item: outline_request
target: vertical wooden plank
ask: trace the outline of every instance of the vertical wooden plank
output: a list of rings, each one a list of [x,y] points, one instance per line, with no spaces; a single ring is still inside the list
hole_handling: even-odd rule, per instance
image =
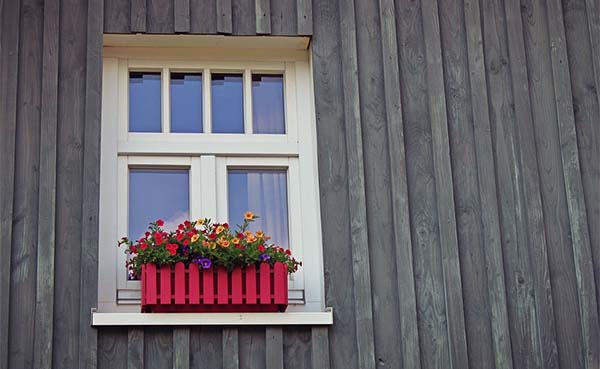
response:
[[[297,8],[297,35],[302,36],[310,36],[313,32],[313,28],[312,1],[308,0],[296,0]]]
[[[198,369],[223,368],[222,336],[222,328],[215,326],[205,326],[203,327],[195,327],[191,329],[190,348],[190,352],[191,356],[190,361],[190,368]]]
[[[156,282],[157,273],[156,264],[147,264],[146,267],[146,287],[147,297],[146,295],[147,304],[157,304],[157,280]]]
[[[217,304],[228,304],[229,299],[228,282],[228,275],[227,270],[223,267],[219,267],[217,273]]]
[[[2,83],[0,90],[0,148],[0,170],[10,178],[14,176],[15,161],[16,121],[19,54],[20,6],[20,1],[7,1],[2,3],[0,29],[0,79]],[[8,368],[9,326],[9,312],[11,276],[11,263],[14,180],[2,180],[0,184],[0,237],[5,240],[0,247],[3,257],[0,261],[0,368]]]
[[[16,116],[15,169],[9,180],[14,182],[14,197],[8,201],[13,202],[12,228],[12,239],[4,240],[10,245],[12,240],[10,280],[10,301],[8,353],[8,362],[11,367],[31,367],[33,363],[34,326],[36,279],[36,247],[31,247],[37,243],[38,189],[39,181],[37,169],[39,165],[40,121],[39,111],[41,102],[42,76],[41,72],[42,58],[43,7],[34,1],[26,0],[22,2],[20,18],[18,74]]]
[[[160,274],[159,273],[160,289],[160,304],[170,304],[172,295],[171,286],[171,269],[169,265],[162,265],[159,270]]]
[[[277,327],[270,326],[265,328],[265,344],[266,342],[265,350],[266,364],[265,369],[278,369],[283,368],[283,346],[282,327]]]
[[[186,289],[185,291],[186,284],[185,277],[186,279],[185,266],[182,262],[178,262],[175,266],[175,278],[174,283],[175,291],[174,296],[175,300],[175,304],[186,304]]]
[[[245,277],[246,290],[245,299],[245,303],[250,304],[255,304],[257,300],[257,292],[256,294],[257,288],[256,283],[257,281],[256,268],[253,264],[244,269]]]
[[[238,336],[239,342],[239,359],[240,369],[266,368],[266,361],[265,350],[266,346],[265,327],[246,327],[240,327]]]
[[[291,36],[297,34],[297,7],[296,0],[278,0],[276,1],[272,1],[270,6],[271,12],[271,30],[273,35],[287,35]]]
[[[260,290],[259,295],[260,293],[260,304],[267,304],[271,303],[271,287],[270,272],[270,268],[269,264],[265,263],[260,263],[260,285],[259,283]]]
[[[146,0],[131,0],[130,17],[130,31],[133,33],[146,33]],[[111,0],[104,0],[109,1]]]
[[[351,229],[350,239],[352,252],[352,260],[354,303],[356,331],[361,333],[356,336],[356,348],[358,356],[358,366],[363,369],[375,368],[373,320],[370,277],[370,267],[368,247],[367,222],[363,154],[360,108],[359,86],[356,80],[357,62],[355,13],[353,0],[341,0],[338,3],[341,41],[342,79],[343,84],[346,154],[348,173],[348,193],[349,213]]]
[[[87,6],[87,38],[85,88],[85,117],[83,160],[83,173],[81,242],[79,324],[79,368],[86,368],[93,369],[97,367],[97,330],[90,326],[92,308],[97,307],[98,297],[98,286],[99,210],[100,156],[101,117],[102,75],[102,53],[104,0],[89,0]]]
[[[600,54],[600,5],[597,1],[591,0],[585,0],[585,9],[587,16],[587,23],[592,55],[596,55]],[[592,63],[594,74],[594,79],[597,92],[600,88],[600,61],[597,57],[592,59]],[[596,97],[598,101],[598,105],[600,106],[600,93],[596,93]],[[598,303],[600,306],[600,299]]]
[[[255,0],[256,34],[271,34],[271,19],[270,0]]]
[[[53,347],[53,367],[66,367],[93,366],[96,353],[95,333],[90,326],[90,311],[97,294],[97,235],[94,228],[97,216],[93,211],[94,194],[91,188],[99,183],[93,174],[99,167],[84,168],[84,160],[91,165],[94,148],[92,143],[85,149],[86,136],[92,138],[94,130],[99,129],[99,120],[95,121],[98,127],[89,127],[86,133],[86,117],[93,115],[86,112],[86,101],[100,101],[99,95],[96,100],[90,94],[99,93],[98,85],[93,84],[96,79],[96,73],[101,73],[100,62],[101,50],[95,48],[97,36],[91,33],[104,18],[88,21],[88,17],[98,6],[94,2],[89,13],[87,2],[69,1],[61,4],[60,12],[58,122],[57,162],[56,237],[55,264],[68,267],[55,268],[55,287]],[[90,244],[82,244],[82,233],[84,229],[92,233]],[[92,60],[99,60],[94,65],[88,74],[86,66],[88,57]],[[91,197],[86,205],[84,218],[84,192]],[[92,175],[91,180],[84,183],[84,175]],[[89,91],[85,86],[89,78],[92,85]],[[89,27],[91,48],[87,49]],[[83,285],[90,291],[80,291]],[[82,270],[87,265],[92,270]],[[101,16],[103,10],[97,10]],[[83,347],[79,346],[83,338]],[[95,110],[90,105],[90,112]]]
[[[442,266],[444,277],[444,290],[446,313],[448,324],[448,338],[450,346],[450,361],[448,365],[453,368],[468,368],[468,361],[464,317],[464,313],[457,238],[452,176],[450,159],[448,129],[441,49],[440,32],[437,1],[426,1],[421,4],[427,71],[427,83],[429,98],[429,108],[431,123],[435,184],[437,199],[437,207],[441,244]]]
[[[128,336],[127,329],[120,327],[102,327],[98,333],[98,345],[97,349],[98,359],[98,369],[131,369],[128,366]],[[51,367],[47,364],[41,367]]]
[[[464,3],[464,11],[470,85],[471,107],[473,116],[479,197],[481,202],[481,220],[486,226],[482,227],[483,237],[483,244],[487,281],[487,291],[490,307],[490,320],[494,357],[495,369],[512,369],[513,365],[507,306],[503,256],[502,256],[499,214],[494,166],[493,147],[489,114],[488,97],[487,91],[488,87],[485,72],[485,63],[482,46],[483,42],[479,0]]]
[[[256,18],[255,0],[232,0],[232,33],[235,35],[255,35],[257,27]]]
[[[284,367],[287,369],[299,369],[312,368],[312,361],[311,354],[312,350],[311,339],[311,329],[307,326],[287,326],[282,329],[283,333],[283,357]],[[320,365],[318,368],[322,368]]]
[[[189,304],[198,304],[200,301],[200,288],[199,275],[198,266],[195,264],[189,264],[189,272],[188,276],[189,280],[188,282],[189,288]]]
[[[200,34],[213,34],[217,33],[217,19],[216,0],[190,0],[190,29],[191,33]]]
[[[232,288],[232,304],[242,304],[243,297],[242,294],[243,283],[242,278],[242,270],[239,268],[235,268],[232,272],[232,284],[231,282]]]
[[[562,169],[565,185],[571,240],[579,301],[579,312],[581,316],[581,342],[583,349],[585,367],[591,368],[600,366],[600,325],[597,306],[596,290],[592,260],[592,256],[584,195],[578,151],[572,100],[571,80],[565,41],[566,37],[563,21],[562,5],[560,1],[551,0],[546,3],[550,46],[550,53],[560,145],[560,154],[562,161]]]
[[[144,366],[148,369],[163,369],[173,367],[174,360],[173,343],[173,327],[146,327],[144,337]]]
[[[311,330],[311,350],[312,368],[330,369],[329,345],[328,327],[318,326],[314,326]],[[421,368],[419,366],[413,368]]]
[[[145,0],[104,0],[104,12],[105,16],[103,20],[104,24],[104,32],[109,33],[123,33],[136,32],[139,30],[134,30],[131,28],[134,24],[132,20],[132,12],[134,4],[140,1],[147,1]],[[145,13],[144,15],[144,24],[145,22]],[[141,32],[146,30],[140,30],[138,31]]]
[[[285,286],[287,282],[287,270],[285,266],[280,262],[276,262],[274,266],[274,304],[286,304],[288,295]]]
[[[214,285],[214,272],[212,267],[207,269],[202,269],[201,273],[203,286],[202,295],[203,302],[206,304],[214,304],[214,296],[215,292]]]
[[[409,199],[408,195],[404,131],[404,124],[402,114],[399,61],[396,26],[395,18],[396,14],[393,0],[379,0],[379,18],[381,30],[381,39],[382,61],[386,114],[386,127],[390,175],[391,204],[393,235],[395,246],[395,262],[397,277],[397,291],[399,311],[401,342],[401,364],[403,368],[420,368],[420,354],[417,321],[412,248],[409,211]],[[327,340],[327,333],[314,328],[313,333],[313,339]],[[313,356],[315,346],[313,342]]]
[[[216,0],[217,6],[216,5],[217,17],[217,23],[216,21],[217,29],[217,33],[230,34],[232,33],[232,7],[231,0]]]
[[[190,328],[184,327],[174,327],[173,330],[173,352],[174,350],[173,359],[173,369],[190,369]]]
[[[147,33],[169,34],[174,33],[174,0],[147,0]]]
[[[174,29],[175,33],[186,33],[190,32],[190,0],[174,0]]]
[[[239,369],[239,353],[238,332],[238,328],[223,328],[222,338],[223,340],[222,346],[223,350],[223,369]]]
[[[57,116],[58,70],[58,48],[60,6],[58,0],[46,0],[44,6],[42,81],[42,89],[40,118],[41,122],[40,139],[40,167],[37,255],[37,277],[33,358],[34,367],[40,368],[52,362],[53,327],[52,323],[54,299],[54,271],[56,188]]]
[[[128,328],[127,347],[127,369],[144,369],[144,328]]]

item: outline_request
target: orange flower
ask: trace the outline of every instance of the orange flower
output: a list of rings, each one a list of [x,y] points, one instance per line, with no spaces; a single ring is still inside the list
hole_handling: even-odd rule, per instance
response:
[[[250,243],[253,242],[254,242],[258,239],[253,235],[251,234],[246,237],[246,241]]]
[[[240,241],[236,236],[235,238],[233,238],[231,242],[235,245],[237,245],[241,242]]]
[[[244,233],[246,237],[253,234],[252,233],[252,232],[247,230],[247,231],[244,232]]]
[[[254,219],[254,215],[253,212],[249,211],[248,211],[244,213],[244,219],[249,220],[250,220]]]
[[[225,247],[223,248],[229,247],[230,243],[229,241],[225,239],[221,239],[220,241],[219,239],[219,244],[223,247]]]
[[[207,247],[211,244],[207,241],[205,240],[204,240],[202,242],[202,246]]]
[[[264,232],[260,230],[256,232],[256,237],[260,239],[262,239],[264,236]]]
[[[193,235],[191,238],[191,242],[195,242],[199,239],[199,235],[197,234]]]
[[[225,229],[223,226],[219,225],[216,229],[215,232],[218,234],[222,233]]]

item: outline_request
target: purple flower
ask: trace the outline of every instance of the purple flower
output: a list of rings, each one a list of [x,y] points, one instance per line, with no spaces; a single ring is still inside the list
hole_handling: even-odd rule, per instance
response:
[[[270,259],[270,256],[266,254],[264,254],[264,253],[260,255],[259,258],[260,261],[266,261]]]
[[[196,257],[193,262],[199,265],[204,269],[207,269],[211,267],[212,263],[210,259],[208,258],[202,258]]]

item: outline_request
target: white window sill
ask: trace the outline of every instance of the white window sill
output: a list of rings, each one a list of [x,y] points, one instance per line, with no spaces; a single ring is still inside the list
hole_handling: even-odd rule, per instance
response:
[[[104,326],[173,326],[216,325],[220,326],[233,325],[237,326],[242,325],[333,325],[333,312],[332,308],[328,308],[323,312],[246,313],[99,313],[92,310],[92,321],[91,325],[95,327]]]

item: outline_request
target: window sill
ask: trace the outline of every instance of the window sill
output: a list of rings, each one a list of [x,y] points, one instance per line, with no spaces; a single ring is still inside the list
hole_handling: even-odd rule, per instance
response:
[[[95,327],[106,326],[175,326],[214,325],[222,326],[231,325],[235,326],[246,325],[333,325],[333,312],[332,308],[328,308],[323,312],[296,312],[274,313],[99,313],[93,310],[91,325]]]

